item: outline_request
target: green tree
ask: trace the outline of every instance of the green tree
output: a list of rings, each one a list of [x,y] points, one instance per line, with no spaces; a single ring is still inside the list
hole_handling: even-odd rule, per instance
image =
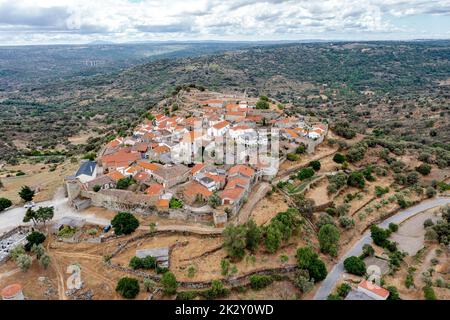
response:
[[[338,243],[340,236],[339,231],[337,227],[331,224],[326,224],[320,228],[318,236],[320,248],[322,252],[330,254],[332,256],[337,256],[338,247]]]
[[[43,233],[36,231],[32,231],[26,238],[27,242],[28,241],[25,246],[25,250],[28,251],[30,251],[33,246],[34,245],[38,245],[44,242],[46,238],[46,237]]]
[[[133,183],[133,179],[129,177],[125,178],[119,179],[116,185],[117,190],[118,189],[125,190]]]
[[[320,161],[316,160],[309,162],[308,166],[313,168],[315,171],[319,171],[321,167],[321,165]]]
[[[111,224],[113,228],[116,235],[129,234],[130,234],[136,230],[139,226],[139,222],[133,214],[126,212],[120,212],[112,219]]]
[[[246,234],[247,234],[245,226],[241,225],[238,226],[228,225],[223,232],[224,243],[224,247],[228,255],[233,259],[238,259],[236,260],[242,259],[245,254],[246,242]]]
[[[314,211],[315,203],[313,199],[307,198],[302,194],[298,194],[293,199],[300,213],[308,218],[311,218]]]
[[[305,168],[303,168],[299,171],[297,176],[299,180],[304,180],[313,176],[314,176],[315,172],[313,168],[309,167]]]
[[[389,230],[385,230],[375,225],[372,225],[370,229],[371,233],[372,240],[373,240],[375,244],[379,246],[384,247],[387,245],[388,240],[387,240],[390,235],[390,231]]]
[[[122,277],[118,282],[116,288],[116,292],[117,292],[127,299],[133,299],[138,295],[140,290],[139,283],[137,279],[126,277]]]
[[[36,219],[39,222],[46,224],[46,222],[52,219],[54,215],[54,208],[52,207],[39,207],[36,211],[35,213]]]
[[[398,289],[394,286],[388,286],[387,289],[389,292],[390,293],[387,299],[388,300],[401,300],[399,294]]]
[[[366,266],[363,260],[358,257],[354,256],[351,256],[344,260],[344,267],[347,272],[355,275],[362,276],[366,274]]]
[[[350,186],[362,189],[365,187],[365,180],[364,176],[362,172],[352,172],[348,177],[347,184]]]
[[[312,248],[308,246],[308,247],[299,248],[296,253],[297,263],[299,269],[303,269],[308,271],[311,278],[314,282],[322,281],[326,277],[327,273],[326,267],[324,263],[320,259],[318,255]]]
[[[333,158],[333,161],[339,164],[342,164],[345,160],[346,162],[346,157],[343,155],[339,153],[336,153]]]
[[[270,106],[268,102],[263,100],[259,100],[256,104],[256,109],[269,109]]]
[[[346,283],[342,283],[337,289],[337,294],[344,299],[352,289],[350,285]]]
[[[19,192],[19,196],[26,202],[32,201],[35,194],[35,190],[34,192],[30,187],[26,186],[22,186],[21,190]]]
[[[273,283],[273,279],[271,276],[265,275],[251,275],[249,279],[251,288],[255,290],[259,290],[268,286]]]
[[[32,208],[28,208],[24,216],[23,221],[23,222],[28,223],[29,221],[33,221],[33,224],[36,225],[38,221],[37,222],[36,210],[35,212]]]
[[[255,251],[258,247],[261,239],[261,235],[262,233],[260,228],[256,224],[253,219],[251,219],[245,224],[246,228],[246,248],[251,251]]]
[[[268,252],[273,253],[277,251],[281,243],[282,237],[282,233],[276,223],[272,223],[266,228],[264,242],[265,247]]]
[[[174,274],[170,272],[165,272],[167,273],[164,273],[161,279],[161,283],[163,287],[163,290],[164,294],[168,295],[172,295],[176,293],[178,285],[176,278]]]
[[[101,186],[99,185],[94,185],[93,187],[93,191],[96,192],[100,191],[101,190]]]
[[[10,199],[4,198],[0,198],[0,212],[1,212],[8,208],[12,206],[12,201],[8,200]]]
[[[208,200],[208,204],[213,208],[216,208],[221,205],[221,199],[215,191],[209,198]]]
[[[169,208],[173,209],[177,209],[182,208],[184,204],[183,205],[183,201],[174,197],[169,201]]]

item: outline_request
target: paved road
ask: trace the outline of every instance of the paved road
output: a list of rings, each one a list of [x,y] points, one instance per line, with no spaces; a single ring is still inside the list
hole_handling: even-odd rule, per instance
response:
[[[339,261],[328,274],[326,278],[322,282],[314,297],[315,300],[325,300],[335,287],[336,283],[341,277],[344,272],[343,261],[350,256],[359,256],[362,252],[363,245],[372,243],[372,241],[369,230],[363,234],[361,238],[346,254],[341,257]],[[385,228],[387,228],[390,222],[398,224],[410,217],[428,209],[450,203],[450,197],[439,197],[437,198],[425,201],[415,206],[408,208],[381,222],[378,226]]]
[[[111,222],[106,219],[97,217],[92,214],[81,214],[72,208],[68,204],[68,199],[64,195],[63,189],[59,189],[56,193],[54,197],[51,201],[47,201],[36,203],[36,208],[41,207],[48,206],[52,204],[55,208],[54,216],[53,220],[57,220],[63,217],[80,217],[86,219],[87,222],[90,223],[102,225],[107,225]],[[0,213],[0,234],[8,231],[14,228],[19,225],[28,225],[25,223],[23,223],[23,218],[25,214],[26,209],[22,207],[17,207]]]

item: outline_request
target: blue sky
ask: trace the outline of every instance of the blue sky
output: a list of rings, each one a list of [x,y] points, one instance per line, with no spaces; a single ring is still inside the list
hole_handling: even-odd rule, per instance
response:
[[[118,42],[156,40],[295,40],[315,39],[336,40],[403,40],[423,38],[450,39],[450,0],[331,0],[315,1],[307,0],[173,0],[169,1],[145,0],[0,0],[0,45],[27,44],[84,43],[95,41],[109,41]]]

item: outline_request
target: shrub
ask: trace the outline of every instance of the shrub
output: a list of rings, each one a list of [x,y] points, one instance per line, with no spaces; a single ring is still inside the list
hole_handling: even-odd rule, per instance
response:
[[[45,254],[41,255],[43,256],[40,256],[39,260],[39,264],[45,269],[47,269],[51,262],[51,259],[49,255]]]
[[[164,294],[168,295],[172,295],[175,294],[177,289],[178,285],[176,278],[174,274],[170,272],[165,272],[161,279],[161,283],[163,287],[163,290]]]
[[[356,134],[355,130],[351,127],[349,123],[344,121],[338,121],[340,122],[336,122],[332,129],[336,134],[347,139],[351,139],[355,137],[357,135]]]
[[[301,269],[307,270],[311,278],[315,282],[321,281],[326,278],[327,272],[326,267],[324,263],[320,259],[317,253],[315,253],[311,247],[304,247],[298,249],[296,255],[297,260],[298,268]]]
[[[287,160],[292,161],[297,161],[299,158],[298,154],[294,153],[290,153],[286,155],[287,159]]]
[[[133,299],[138,295],[140,290],[139,285],[139,283],[137,279],[126,277],[119,279],[117,286],[116,287],[116,292],[117,292],[127,299]]]
[[[306,148],[305,144],[302,143],[296,148],[295,153],[297,154],[301,154],[305,153],[306,149]]]
[[[312,290],[314,286],[314,281],[310,279],[309,272],[306,270],[298,270],[296,273],[294,280],[295,285],[299,288],[301,292],[305,294]]]
[[[169,208],[174,209],[178,209],[183,207],[183,201],[174,197],[170,200],[169,204]]]
[[[387,289],[389,292],[390,293],[387,299],[388,300],[401,300],[397,289],[395,286],[388,286]]]
[[[437,193],[435,189],[433,187],[429,186],[426,188],[426,192],[425,192],[427,197],[430,198],[434,197]]]
[[[434,225],[433,221],[431,221],[433,220],[429,218],[425,220],[423,224],[424,226],[424,228],[426,228]]]
[[[177,295],[176,300],[192,300],[196,298],[198,294],[198,292],[194,291],[184,291],[182,292],[178,292]]]
[[[38,260],[39,259],[45,254],[45,250],[42,244],[36,245],[37,244],[33,244],[33,246],[31,247],[31,251],[34,255],[35,253]]]
[[[116,235],[129,234],[130,234],[136,230],[139,226],[139,222],[133,214],[126,212],[120,212],[112,219],[111,224],[113,228]]]
[[[413,185],[417,184],[419,177],[417,173],[415,172],[410,172],[406,177],[406,184],[410,186]]]
[[[100,191],[101,190],[101,186],[99,185],[94,185],[93,187],[93,191],[96,192]]]
[[[423,289],[424,296],[426,300],[437,300],[437,298],[433,288],[430,286],[424,286]]]
[[[225,288],[220,280],[213,280],[211,284],[211,288],[203,292],[202,293],[202,294],[205,298],[210,300],[225,296],[229,294],[229,290]]]
[[[3,211],[8,208],[12,206],[12,201],[8,200],[10,199],[4,198],[0,198],[0,212]]]
[[[350,218],[346,216],[343,216],[339,218],[339,224],[342,228],[347,229],[353,228],[355,226],[355,222],[354,219]]]
[[[422,164],[415,168],[416,171],[423,175],[427,175],[430,174],[431,170],[431,166],[428,164],[422,163],[424,164]]]
[[[397,224],[393,223],[389,223],[388,227],[391,232],[397,232],[399,227],[398,226]]]
[[[222,259],[220,264],[221,266],[221,272],[222,276],[224,276],[228,275],[230,266],[230,261],[227,259]]]
[[[362,250],[363,252],[361,256],[359,257],[362,259],[366,258],[364,257],[369,257],[374,255],[375,253],[375,251],[373,247],[372,246],[368,244],[364,244]]]
[[[347,272],[358,276],[362,276],[366,274],[366,266],[363,260],[358,257],[354,256],[351,256],[344,260],[344,267]]]
[[[380,186],[375,186],[375,193],[376,197],[380,197],[385,194],[389,192],[389,188],[388,187],[384,188]]]
[[[117,189],[126,190],[130,185],[134,183],[133,179],[129,177],[125,178],[119,179],[116,185],[116,187]]]
[[[66,238],[70,238],[71,237],[76,233],[77,229],[69,226],[65,226],[60,230],[58,232],[58,237]]]
[[[336,227],[336,226],[330,224],[326,224],[320,228],[318,236],[320,248],[322,252],[330,254],[332,256],[337,256],[338,244],[338,243],[340,236],[339,231]]]
[[[339,164],[342,164],[345,160],[346,162],[346,157],[343,155],[339,153],[336,153],[333,158],[333,161]]]
[[[319,219],[316,225],[319,229],[323,226],[327,224],[330,224],[335,225],[334,218],[327,213],[321,213],[319,217]]]
[[[346,283],[342,283],[337,289],[337,293],[340,297],[345,298],[352,289],[350,285]]]
[[[330,294],[327,296],[327,300],[343,300],[343,298],[337,294]]]
[[[25,249],[23,245],[17,245],[17,246],[10,250],[10,256],[13,261],[16,261],[18,257],[19,256],[25,254],[27,254],[26,253]]]
[[[316,160],[309,162],[308,166],[314,169],[315,171],[319,171],[321,167],[321,165],[320,161]]]
[[[249,279],[251,288],[255,290],[259,290],[266,287],[272,283],[273,282],[273,278],[271,276],[263,275],[251,275]]]
[[[155,286],[155,282],[152,280],[148,278],[145,278],[143,281],[144,290],[147,292],[151,291]]]
[[[347,184],[350,186],[362,189],[365,187],[365,180],[364,175],[360,172],[352,172],[348,177]]]
[[[30,267],[32,263],[32,257],[26,254],[20,254],[16,259],[15,261],[17,266],[24,272],[26,272]]]
[[[315,172],[313,168],[309,167],[305,168],[303,168],[298,172],[298,176],[297,174],[298,179],[303,180],[307,179],[313,176],[314,176]]]

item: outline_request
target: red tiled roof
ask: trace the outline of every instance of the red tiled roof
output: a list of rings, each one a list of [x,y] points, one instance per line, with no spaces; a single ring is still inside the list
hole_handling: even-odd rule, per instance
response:
[[[22,292],[22,286],[19,284],[12,284],[2,289],[1,294],[2,297],[7,298],[11,298],[18,294],[21,290]]]
[[[216,182],[224,182],[225,180],[225,176],[222,175],[212,174],[208,172],[204,174],[206,175],[205,176],[209,177],[210,178]]]
[[[377,295],[381,297],[386,298],[389,296],[389,291],[369,281],[365,280],[364,279],[361,283],[357,286],[367,290],[368,290]]]
[[[144,191],[150,196],[159,195],[164,188],[163,187],[163,186],[157,183],[153,183]]]
[[[218,123],[214,125],[213,124],[213,128],[217,129],[221,129],[229,125],[230,123],[227,121],[222,121]]]
[[[229,179],[226,185],[225,189],[232,189],[239,185],[242,186],[247,186],[249,183],[249,181],[245,179],[239,177],[236,177]]]
[[[170,148],[169,147],[165,145],[160,145],[162,146],[158,146],[153,149],[153,152],[158,153],[165,153],[170,152]]]
[[[248,177],[252,177],[254,175],[255,171],[251,168],[245,165],[240,164],[234,166],[229,169],[229,173],[230,175],[234,174],[239,173],[243,175]]]
[[[199,171],[204,168],[205,165],[202,163],[198,163],[194,165],[191,169],[191,174],[193,174],[193,175]]]
[[[156,170],[160,165],[155,163],[151,163],[143,161],[141,161],[137,163],[137,165],[145,169],[152,171]]]
[[[145,180],[149,177],[149,174],[146,172],[140,172],[138,173],[134,176],[134,178],[135,180],[141,182]]]
[[[184,190],[183,193],[187,196],[193,198],[197,196],[199,194],[207,198],[212,195],[212,192],[202,185],[194,181],[192,181],[186,185]]]
[[[169,208],[169,200],[167,199],[159,199],[156,203],[156,207],[163,208]]]
[[[239,187],[235,187],[237,188],[229,189],[221,191],[219,195],[221,199],[230,199],[235,200],[239,198],[242,194],[244,191],[244,189]]]
[[[117,171],[113,171],[107,174],[107,175],[113,179],[113,180],[117,181],[126,177],[121,173]]]

